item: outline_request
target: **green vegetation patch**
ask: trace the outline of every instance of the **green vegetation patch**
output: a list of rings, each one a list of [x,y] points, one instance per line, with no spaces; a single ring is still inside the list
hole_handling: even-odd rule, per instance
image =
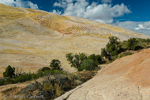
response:
[[[119,57],[120,58],[124,57],[125,56],[132,55],[134,53],[128,52],[124,52],[120,54]]]
[[[110,37],[109,36],[109,41],[106,46],[106,47],[101,49],[101,55],[103,58],[104,59],[107,61],[110,61],[111,62],[115,60],[116,59],[120,58],[124,56],[130,55],[132,54],[131,52],[127,52],[127,51],[132,50],[136,51],[139,50],[149,48],[150,41],[149,37],[148,39],[132,38],[131,38],[126,41],[120,42],[118,38],[114,36]]]

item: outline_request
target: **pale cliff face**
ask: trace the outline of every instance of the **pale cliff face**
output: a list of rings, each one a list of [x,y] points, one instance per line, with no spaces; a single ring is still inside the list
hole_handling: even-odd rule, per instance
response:
[[[71,72],[75,71],[68,63],[65,57],[66,53],[74,53],[83,52],[89,54],[95,53],[96,54],[100,54],[100,50],[105,46],[108,41],[108,37],[114,35],[118,37],[122,40],[125,40],[131,37],[147,38],[148,36],[136,33],[127,29],[106,24],[93,21],[87,19],[70,16],[62,16],[38,10],[11,7],[6,5],[0,4],[0,59],[0,68],[2,68],[1,73],[3,72],[5,68],[9,65],[16,67],[22,67],[24,71],[29,72],[29,70],[34,71],[40,68],[45,66],[49,66],[50,61],[53,59],[59,59],[62,63],[62,67],[66,70]]]

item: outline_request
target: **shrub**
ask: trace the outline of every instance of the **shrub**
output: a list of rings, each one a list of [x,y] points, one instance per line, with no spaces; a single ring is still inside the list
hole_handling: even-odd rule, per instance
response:
[[[115,36],[111,36],[113,37],[109,37],[109,43],[112,44],[119,44],[118,39],[119,41],[119,38]]]
[[[46,85],[45,83],[43,88],[45,89],[43,90],[50,91],[54,91],[54,86],[51,84],[46,83]]]
[[[109,54],[108,56],[107,52],[105,48],[102,48],[101,51],[101,56],[107,58],[108,58]]]
[[[40,100],[53,100],[57,97],[63,94],[71,89],[75,88],[75,87],[83,82],[87,81],[87,80],[92,78],[95,74],[95,72],[93,71],[85,71],[80,74],[81,75],[76,76],[70,73],[66,75],[62,74],[55,74],[53,78],[52,78],[49,76],[45,77],[43,81],[41,82],[34,81],[36,82],[34,83],[32,83],[24,88],[19,92],[18,93],[22,95],[34,95],[32,96],[36,95],[38,96],[43,95],[43,99]],[[75,80],[78,78],[80,80]],[[53,70],[49,70],[49,72],[51,71]],[[60,69],[59,72],[61,72]],[[55,71],[54,69],[53,72]]]
[[[54,70],[60,70],[61,64],[61,62],[57,59],[53,59],[50,64],[50,67]]]
[[[55,89],[56,93],[55,96],[57,97],[61,95],[62,94],[61,90],[62,91],[60,86],[58,85],[60,84],[55,84]]]
[[[93,55],[88,56],[88,59],[92,59],[95,63],[101,64],[102,62],[102,57],[99,55],[91,54]]]
[[[22,76],[16,77],[14,81],[15,81],[15,83],[21,82],[25,82],[25,81],[33,79],[32,78],[30,74],[23,73],[25,74],[20,75]]]
[[[149,46],[150,42],[150,39],[148,37],[146,40],[147,45]]]
[[[48,67],[44,67],[40,70],[42,71],[45,72],[43,71],[50,70],[50,68]]]
[[[78,71],[83,71],[85,68],[81,66],[79,68],[78,66]]]
[[[94,70],[96,66],[97,67],[98,67],[98,63],[93,61],[92,59],[85,59],[81,65],[81,69],[78,69],[78,70],[82,71],[80,70],[82,69],[89,70]]]
[[[9,65],[6,69],[4,73],[3,71],[3,77],[12,77],[10,78],[15,77],[15,68],[13,66],[13,68]]]
[[[111,36],[113,37],[109,37],[109,42],[107,43],[106,48],[101,49],[101,56],[106,58],[107,59],[111,61],[111,60],[115,60],[111,58],[115,58],[111,56],[116,56],[120,53],[122,49],[120,45],[120,42],[118,40],[120,39],[115,36]]]
[[[44,76],[44,75],[43,71],[39,70],[37,72],[37,76],[40,77]],[[46,69],[46,71],[47,71],[47,70]]]
[[[37,74],[31,73],[33,74],[29,73],[23,73],[23,74],[15,78],[14,77],[14,81],[15,83],[28,81],[29,80],[36,79],[40,76]]]
[[[97,59],[95,54],[91,54],[93,55],[88,56],[88,59],[92,59],[94,61],[98,60]]]
[[[119,57],[120,58],[126,56],[134,54],[130,52],[123,52],[125,53],[121,53]]]
[[[4,79],[0,79],[0,86],[3,85],[4,85]]]
[[[134,50],[140,50],[144,48],[145,47],[140,46],[136,46]]]
[[[25,94],[30,95],[28,94],[42,87],[42,84],[38,83],[40,82],[35,81],[35,83],[32,83],[26,86],[25,88],[21,89],[22,90],[18,93],[21,94]]]
[[[101,55],[96,55],[97,60],[100,65],[102,63],[102,59]]]
[[[78,77],[80,81],[84,82],[92,78],[95,74],[95,72],[93,71],[83,71],[79,73]]]
[[[112,61],[113,61],[118,58],[118,55],[113,55],[115,56],[111,56]]]
[[[60,74],[64,74],[66,73],[62,70],[48,70],[44,72],[43,75],[43,76],[47,75],[51,74],[49,75]]]
[[[13,84],[14,82],[14,81],[11,77],[7,77],[4,82],[5,86],[7,84]]]
[[[115,50],[111,52],[112,57],[113,56],[118,55],[118,54],[117,50]]]
[[[136,39],[137,38],[130,38],[129,40],[128,38],[127,45],[127,49],[131,50],[135,50],[136,47],[138,42]]]
[[[73,87],[74,81],[68,78],[69,77],[65,75],[64,77],[64,75],[56,74],[55,76],[54,74],[56,82],[60,85],[63,91],[67,91],[71,89]]]
[[[78,69],[78,67],[80,67],[84,59],[88,59],[87,58],[86,54],[82,53],[77,54],[77,53],[74,55],[71,53],[67,54],[66,53],[66,57],[69,62],[70,65],[71,63],[71,67],[74,67]]]

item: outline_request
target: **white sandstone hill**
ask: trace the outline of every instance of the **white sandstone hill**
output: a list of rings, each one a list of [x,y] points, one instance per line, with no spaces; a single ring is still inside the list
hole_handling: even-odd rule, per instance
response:
[[[30,9],[20,8],[13,7],[0,4],[0,69],[1,67],[0,73],[0,77],[2,77],[2,73],[8,65],[21,68],[26,72],[33,71],[33,72],[45,66],[49,66],[50,61],[53,59],[59,59],[62,63],[62,68],[68,71],[73,72],[74,70],[68,63],[65,56],[68,53],[77,53],[82,52],[88,55],[94,53],[99,55],[101,48],[105,47],[105,46],[108,41],[108,37],[112,36],[116,36],[120,38],[120,40],[125,40],[132,37],[147,38],[148,36],[141,34],[136,33],[127,29],[98,22],[82,18],[70,16],[62,16],[47,12],[43,11]]]

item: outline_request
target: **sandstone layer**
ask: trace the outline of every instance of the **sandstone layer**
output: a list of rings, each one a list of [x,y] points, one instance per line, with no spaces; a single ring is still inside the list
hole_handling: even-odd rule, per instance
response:
[[[82,18],[70,16],[62,16],[47,12],[43,11],[30,9],[20,8],[13,7],[0,4],[0,70],[0,77],[2,77],[2,72],[4,72],[6,67],[10,65],[17,68],[22,68],[23,71],[28,72],[30,71],[33,72],[37,71],[38,69],[46,66],[48,67],[52,59],[59,59],[62,64],[62,68],[70,72],[74,72],[76,69],[71,68],[66,59],[65,55],[68,53],[77,53],[82,52],[87,54],[87,55],[95,53],[96,54],[100,54],[101,48],[105,47],[105,46],[108,41],[108,37],[113,36],[118,36],[122,40],[126,40],[132,37],[149,38],[148,36],[141,34],[136,33],[127,29],[98,22]]]
[[[150,100],[150,66],[149,68],[150,62],[150,49],[147,49],[143,50],[138,53],[132,55],[121,58],[108,65],[97,73],[97,75],[93,78],[85,83],[70,91],[56,99],[54,100]]]

